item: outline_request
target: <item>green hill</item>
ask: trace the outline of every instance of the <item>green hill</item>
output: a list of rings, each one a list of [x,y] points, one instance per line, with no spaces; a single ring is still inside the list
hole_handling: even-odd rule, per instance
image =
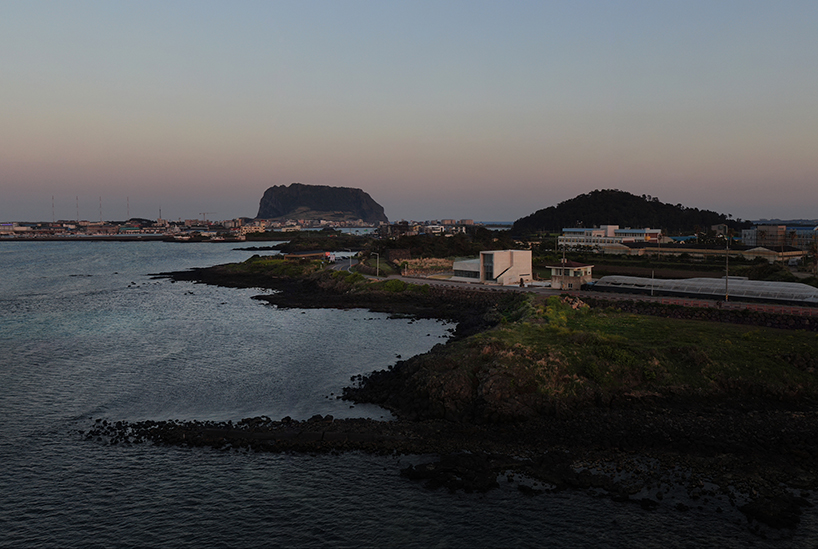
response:
[[[697,230],[709,230],[712,225],[726,224],[731,228],[737,230],[750,227],[750,223],[711,211],[660,202],[657,198],[644,195],[640,196],[614,189],[596,190],[538,211],[515,222],[511,230],[512,235],[519,237],[545,232],[555,232],[567,227],[593,227],[601,225],[618,225],[622,227],[641,227],[660,228],[667,234],[691,233]]]

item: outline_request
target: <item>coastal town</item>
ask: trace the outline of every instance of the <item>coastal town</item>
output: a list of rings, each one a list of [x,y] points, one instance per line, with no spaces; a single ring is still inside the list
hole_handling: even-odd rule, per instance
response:
[[[731,281],[733,298],[797,305],[818,305],[818,289],[799,282],[815,278],[818,226],[756,223],[737,232],[724,224],[717,224],[691,234],[668,235],[658,228],[603,225],[592,227],[565,227],[558,233],[539,234],[537,238],[509,238],[510,224],[487,224],[468,219],[387,222],[358,219],[274,219],[242,218],[210,222],[204,213],[202,218],[175,221],[134,218],[124,222],[61,221],[28,223],[14,222],[0,224],[0,240],[22,241],[41,240],[99,240],[197,242],[295,241],[313,234],[321,237],[317,245],[330,251],[355,250],[362,262],[355,268],[367,272],[366,260],[377,257],[375,274],[379,274],[382,254],[384,273],[397,272],[465,284],[544,287],[572,291],[583,289],[620,293],[661,295],[728,300]],[[397,244],[411,238],[446,239],[455,237],[473,239],[476,230],[503,237],[502,243],[512,246],[503,250],[491,245],[471,257],[437,257],[432,269],[422,265],[437,254],[425,249],[417,257]],[[731,258],[735,262],[760,262],[778,266],[792,273],[791,279],[752,280],[728,271]],[[625,270],[606,273],[614,276],[594,276],[594,266],[619,256],[648,260],[653,268],[650,278],[633,276]],[[679,280],[668,280],[668,273],[653,277],[663,261],[680,262],[713,267],[714,262],[724,261],[723,272],[696,278],[684,276]],[[286,258],[300,260],[335,256],[326,250],[290,251]],[[362,240],[340,244],[331,239],[339,235],[356,236]]]
[[[227,240],[245,240],[247,234],[271,232],[294,232],[303,230],[340,229],[362,229],[373,230],[379,225],[360,221],[332,221],[304,219],[269,220],[245,218],[217,221],[208,220],[204,214],[201,219],[176,220],[132,218],[126,221],[113,221],[61,220],[49,222],[0,222],[0,238],[47,239],[91,238],[104,239],[126,239]]]
[[[596,223],[589,206],[587,220],[554,229],[554,218],[534,229],[522,223],[484,223],[470,219],[388,222],[344,212],[333,216],[263,217],[210,221],[208,215],[184,221],[130,219],[126,222],[17,222],[0,224],[0,242],[52,244],[56,242],[122,241],[149,247],[175,243],[222,243],[234,253],[253,252],[246,261],[154,275],[177,282],[272,291],[253,297],[278,309],[362,309],[403,317],[453,322],[446,343],[377,371],[357,373],[332,399],[387,409],[396,420],[384,422],[316,414],[306,421],[249,416],[236,423],[188,421],[107,422],[101,418],[80,432],[84,440],[111,445],[149,444],[220,449],[246,448],[255,452],[366,453],[434,453],[440,460],[400,470],[407,479],[469,492],[496,489],[498,475],[520,478],[518,489],[529,496],[567,489],[584,490],[653,510],[668,502],[684,513],[702,497],[701,482],[708,481],[715,511],[735,508],[758,533],[796,529],[809,502],[791,490],[816,488],[813,402],[818,398],[813,336],[818,329],[817,223],[738,222],[674,225]],[[647,458],[658,464],[656,473],[643,471],[637,461]],[[679,481],[672,473],[681,466],[690,476]],[[715,439],[711,433],[730,431],[728,438]],[[759,432],[771,443],[755,445]],[[721,455],[719,468],[713,469],[713,454]]]
[[[172,547],[397,548],[818,548],[818,0],[764,1],[252,1],[248,2],[11,0],[0,4],[0,474],[0,549]]]
[[[324,230],[389,238],[424,235],[446,237],[466,233],[469,228],[486,227],[498,230],[509,230],[511,223],[492,223],[450,219],[418,221],[368,222],[363,220],[339,221],[320,219],[292,219],[274,220],[251,218],[212,221],[204,218],[177,220],[132,218],[126,221],[106,221],[0,222],[0,239],[123,239],[228,240],[241,241],[252,235],[260,239],[281,233]],[[678,254],[680,249],[694,250],[699,255],[712,254],[714,237],[733,248],[733,254],[751,258],[762,257],[771,261],[799,261],[805,257],[818,240],[818,226],[757,223],[750,228],[741,230],[740,235],[729,233],[726,225],[715,225],[697,234],[668,236],[661,229],[607,225],[589,228],[564,227],[556,242],[558,249],[590,250],[603,254],[644,255]],[[699,246],[707,238],[704,246]]]

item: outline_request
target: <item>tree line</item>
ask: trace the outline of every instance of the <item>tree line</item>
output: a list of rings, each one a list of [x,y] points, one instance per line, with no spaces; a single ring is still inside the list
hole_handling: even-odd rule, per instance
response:
[[[510,231],[512,235],[519,238],[544,233],[560,231],[564,228],[591,228],[602,225],[616,225],[635,228],[647,227],[662,229],[664,234],[686,234],[708,230],[713,225],[724,224],[735,231],[751,227],[752,223],[739,219],[733,219],[731,214],[721,214],[713,211],[687,207],[681,204],[674,205],[661,202],[658,198],[647,195],[639,196],[615,189],[608,189],[589,192],[547,208],[539,210],[530,215],[517,220]]]

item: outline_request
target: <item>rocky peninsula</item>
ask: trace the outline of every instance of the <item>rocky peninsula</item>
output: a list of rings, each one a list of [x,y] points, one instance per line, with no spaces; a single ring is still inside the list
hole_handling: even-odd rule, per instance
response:
[[[644,316],[598,300],[592,308],[572,297],[538,300],[524,293],[443,289],[397,281],[371,282],[354,273],[325,271],[314,265],[295,266],[258,257],[243,263],[162,275],[175,280],[239,287],[274,288],[278,293],[257,297],[280,307],[363,307],[378,311],[449,319],[459,322],[453,339],[429,352],[365,376],[344,391],[344,399],[381,404],[400,419],[389,422],[316,416],[307,421],[248,418],[238,423],[186,422],[97,423],[84,434],[88,439],[117,444],[138,442],[280,452],[365,452],[436,455],[437,461],[404,469],[405,477],[454,490],[488,490],[503,477],[528,495],[570,488],[650,507],[671,504],[682,512],[691,506],[711,506],[715,513],[736,508],[747,517],[749,527],[763,535],[796,527],[818,483],[818,382],[815,378],[818,356],[814,332],[793,326],[784,331],[757,325]]]

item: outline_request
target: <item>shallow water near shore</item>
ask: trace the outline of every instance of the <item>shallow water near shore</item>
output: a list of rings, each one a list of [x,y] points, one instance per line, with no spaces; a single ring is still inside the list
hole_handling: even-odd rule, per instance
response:
[[[153,242],[0,242],[0,495],[0,547],[87,547],[170,546],[193,547],[306,546],[482,547],[487,546],[634,546],[813,547],[818,539],[816,508],[806,509],[801,525],[789,539],[763,539],[749,532],[744,517],[732,507],[715,514],[713,505],[681,512],[666,504],[652,511],[575,491],[527,497],[503,479],[500,489],[482,495],[433,491],[399,476],[399,469],[422,458],[373,456],[356,453],[314,456],[103,444],[84,440],[77,433],[101,417],[109,421],[153,419],[235,420],[260,415],[306,419],[315,414],[389,419],[389,413],[375,406],[353,406],[336,398],[351,377],[384,367],[445,341],[451,325],[431,320],[396,319],[362,310],[279,310],[251,298],[262,290],[220,288],[152,278],[149,274],[244,260],[254,252],[233,250],[233,244],[184,244]]]

